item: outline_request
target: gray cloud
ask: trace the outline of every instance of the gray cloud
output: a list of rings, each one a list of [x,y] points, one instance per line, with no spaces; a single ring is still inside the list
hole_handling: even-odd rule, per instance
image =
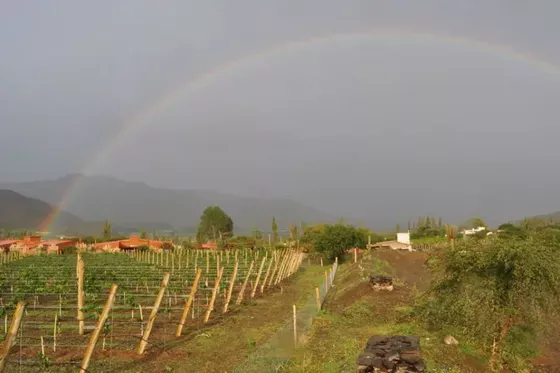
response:
[[[384,29],[470,38],[494,45],[502,45],[560,66],[560,27],[555,18],[560,8],[557,1],[498,1],[348,2],[322,1],[211,1],[168,1],[156,4],[150,1],[10,3],[0,15],[0,123],[3,138],[11,139],[1,146],[2,180],[13,181],[47,178],[84,170],[102,153],[104,160],[91,171],[167,187],[208,188],[248,195],[293,197],[337,215],[361,217],[373,222],[404,220],[429,213],[455,219],[486,213],[495,221],[559,209],[553,202],[560,180],[552,171],[559,156],[557,148],[560,87],[560,76],[540,71],[535,65],[495,51],[439,41],[409,38],[351,38],[263,55],[226,72],[193,91],[178,95],[175,101],[129,133],[107,154],[105,149],[125,124],[174,90],[201,75],[235,59],[291,41],[337,34]]]

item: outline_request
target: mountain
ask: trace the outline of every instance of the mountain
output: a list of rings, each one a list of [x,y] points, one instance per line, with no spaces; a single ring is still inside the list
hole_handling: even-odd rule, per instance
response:
[[[167,224],[176,228],[197,226],[203,210],[207,205],[218,205],[231,216],[236,227],[240,227],[249,232],[253,226],[265,230],[269,229],[272,216],[275,216],[280,228],[287,228],[291,223],[310,222],[336,222],[338,218],[317,210],[302,203],[287,199],[270,199],[238,196],[206,190],[180,190],[156,188],[141,182],[124,181],[113,177],[74,174],[53,180],[12,183],[0,183],[0,188],[10,189],[29,197],[39,199],[54,205],[59,205],[67,211],[89,221],[102,221],[108,218],[113,224],[124,225],[128,222],[135,222],[137,230],[143,228],[149,231],[149,225]]]
[[[78,217],[65,211],[58,211],[50,205],[40,200],[24,196],[11,190],[6,190],[0,189],[0,228],[9,229],[22,229],[39,230],[50,217],[56,215],[56,230],[64,230],[74,229],[84,224],[84,221]]]

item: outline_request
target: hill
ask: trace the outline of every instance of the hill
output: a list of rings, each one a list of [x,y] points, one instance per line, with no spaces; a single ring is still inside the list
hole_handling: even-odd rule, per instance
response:
[[[35,230],[40,229],[42,224],[54,214],[57,215],[56,224],[56,228],[63,231],[74,229],[84,224],[83,220],[74,215],[64,211],[57,212],[54,207],[40,200],[24,196],[11,190],[5,190],[1,189],[0,194],[0,228],[9,229],[28,229]]]
[[[272,216],[274,215],[280,228],[288,227],[290,223],[311,222],[336,222],[338,218],[292,200],[243,197],[207,190],[180,190],[156,188],[141,182],[124,181],[111,177],[74,174],[54,180],[50,180],[14,183],[1,183],[0,188],[10,189],[28,197],[40,199],[56,206],[64,200],[63,209],[87,221],[101,221],[108,219],[115,224],[124,225],[134,221],[137,229],[143,228],[149,230],[148,226],[169,225],[176,228],[197,226],[203,209],[209,205],[218,205],[231,216],[236,226],[248,230],[256,226],[263,230],[269,229]]]

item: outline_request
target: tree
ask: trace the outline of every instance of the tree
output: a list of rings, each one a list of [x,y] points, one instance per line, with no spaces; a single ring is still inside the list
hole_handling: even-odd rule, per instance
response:
[[[103,235],[103,239],[107,240],[111,239],[112,235],[112,228],[111,224],[107,219],[104,224]]]
[[[230,216],[225,213],[219,206],[208,206],[203,212],[201,216],[197,232],[197,239],[200,241],[205,241],[211,239],[216,240],[221,237],[225,233],[233,233],[233,222]]]
[[[275,245],[278,239],[278,228],[275,217],[273,215],[271,227],[273,236],[273,242]]]
[[[147,232],[143,229],[142,229],[140,234],[140,238],[142,239],[146,239],[147,237]]]
[[[316,250],[325,254],[329,259],[333,260],[338,257],[339,261],[343,261],[346,250],[356,247],[365,248],[367,241],[367,236],[364,231],[357,229],[353,226],[341,224],[336,224],[334,225],[326,225],[323,233],[318,235],[315,241]]]
[[[444,227],[442,220],[442,219],[443,218],[439,217],[437,225],[438,228],[440,228]]]
[[[468,229],[482,227],[487,228],[487,226],[485,222],[479,217],[473,217],[466,221],[463,225],[463,227]]]
[[[253,227],[252,235],[254,239],[258,240],[262,239],[262,233],[256,226],[254,229]]]
[[[396,231],[397,233],[401,232],[401,228],[400,224],[397,224],[396,227]]]
[[[535,327],[543,326],[543,320],[560,307],[560,250],[553,244],[534,234],[526,239],[493,237],[483,240],[471,240],[461,241],[456,249],[448,249],[444,251],[433,283],[423,302],[418,306],[418,312],[431,326],[461,329],[475,337],[484,345],[490,346],[491,356],[488,370],[495,371],[504,353],[508,351],[508,339],[513,331],[524,329],[535,331]]]

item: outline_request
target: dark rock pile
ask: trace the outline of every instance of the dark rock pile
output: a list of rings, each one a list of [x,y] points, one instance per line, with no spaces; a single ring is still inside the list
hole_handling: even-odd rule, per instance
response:
[[[373,289],[377,291],[378,290],[392,291],[393,289],[393,281],[391,277],[371,274],[369,277],[370,283]]]
[[[423,361],[420,356],[419,337],[411,336],[373,336],[368,341],[364,352],[360,354],[357,360],[358,369],[357,373],[414,373],[425,372],[425,366]]]

